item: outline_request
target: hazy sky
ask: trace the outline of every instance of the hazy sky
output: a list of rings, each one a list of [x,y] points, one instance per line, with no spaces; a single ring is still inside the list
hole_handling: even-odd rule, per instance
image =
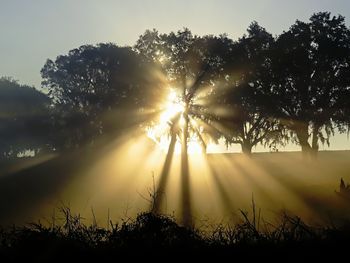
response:
[[[67,53],[71,49],[75,48],[83,44],[94,44],[100,42],[112,42],[122,45],[133,45],[139,36],[147,29],[155,28],[162,32],[167,32],[187,27],[197,34],[213,34],[228,33],[230,37],[235,39],[243,34],[251,21],[255,20],[274,34],[278,34],[287,29],[296,19],[307,20],[312,13],[320,11],[330,11],[334,14],[341,14],[350,19],[350,1],[324,0],[268,0],[264,1],[212,0],[124,0],[120,1],[104,0],[63,0],[59,1],[35,0],[0,0],[0,75],[12,76],[21,82],[39,87],[41,79],[39,73],[47,58],[53,59],[58,55]]]
[[[0,0],[0,76],[11,76],[23,83],[40,87],[40,70],[48,58],[54,59],[57,55],[66,54],[69,50],[84,44],[95,44],[101,42],[113,42],[119,45],[133,45],[139,36],[147,29],[155,28],[162,32],[167,32],[187,27],[195,34],[217,34],[226,33],[234,39],[242,36],[250,23],[255,20],[273,34],[280,34],[283,30],[287,30],[297,19],[306,21],[314,12],[329,11],[335,15],[340,14],[346,17],[346,21],[349,26],[350,18],[350,0],[268,0],[264,1],[236,0],[125,0],[94,0],[56,0]],[[342,139],[338,137],[332,148],[342,149],[348,147],[349,143],[343,135]]]

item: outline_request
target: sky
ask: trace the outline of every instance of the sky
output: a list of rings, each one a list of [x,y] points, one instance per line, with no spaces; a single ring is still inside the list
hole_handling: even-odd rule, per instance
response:
[[[276,35],[287,29],[297,19],[305,21],[315,12],[322,11],[329,11],[335,15],[340,14],[346,17],[346,21],[349,26],[350,18],[350,1],[324,0],[268,0],[264,1],[236,0],[126,0],[93,0],[62,0],[58,1],[36,0],[0,0],[0,76],[11,76],[23,83],[40,87],[40,70],[48,58],[55,59],[57,55],[65,54],[70,50],[84,44],[95,44],[101,42],[111,42],[121,45],[133,45],[141,34],[147,29],[155,28],[162,32],[168,32],[187,27],[195,34],[216,34],[227,33],[231,38],[236,39],[244,34],[249,24],[253,21],[257,21],[270,32]]]
[[[258,1],[244,0],[126,0],[62,0],[58,1],[36,0],[0,0],[0,76],[11,76],[23,84],[28,84],[40,88],[41,79],[40,71],[48,58],[52,59],[84,44],[94,44],[104,42],[112,42],[122,46],[134,44],[138,38],[145,30],[154,28],[164,33],[188,27],[193,33],[198,35],[227,33],[229,37],[236,39],[244,34],[251,21],[256,21],[274,35],[278,35],[289,28],[297,19],[305,21],[315,12],[324,11],[329,11],[334,15],[340,14],[345,16],[347,25],[350,25],[350,1],[344,0],[262,0]],[[339,145],[340,149],[343,145],[343,141]]]

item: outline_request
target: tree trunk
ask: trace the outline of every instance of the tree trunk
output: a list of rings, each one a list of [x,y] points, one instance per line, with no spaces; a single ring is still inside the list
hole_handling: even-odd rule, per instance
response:
[[[318,149],[319,151],[318,139],[318,135],[320,127],[319,125],[315,124],[313,126],[312,136],[312,140],[311,151],[310,151],[312,156],[315,157],[317,157]]]
[[[249,143],[251,142],[245,141],[244,142],[243,141],[241,145],[242,149],[242,153],[246,155],[250,156],[252,151],[252,145]]]
[[[308,129],[308,124],[300,124],[295,130],[298,140],[299,143],[302,149],[303,156],[305,157],[310,155],[312,150],[312,149],[308,141],[309,136]]]

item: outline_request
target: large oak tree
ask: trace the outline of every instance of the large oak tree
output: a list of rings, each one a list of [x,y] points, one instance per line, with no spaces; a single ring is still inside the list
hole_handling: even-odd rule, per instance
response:
[[[297,141],[301,146],[303,152],[318,152],[319,142],[329,143],[329,138],[333,132],[334,123],[338,122],[342,117],[344,109],[349,102],[343,103],[349,98],[350,74],[350,32],[346,25],[342,16],[332,16],[327,12],[314,14],[307,23],[298,21],[287,31],[279,36],[274,47],[273,72],[275,83],[271,89],[273,105],[273,115],[281,120],[296,136]]]
[[[96,138],[103,134],[119,131],[141,120],[140,116],[161,98],[162,74],[154,63],[148,60],[144,56],[137,54],[129,47],[119,47],[113,44],[98,44],[97,46],[85,45],[72,50],[66,55],[59,55],[55,61],[48,60],[41,71],[43,79],[42,85],[47,88],[50,96],[55,103],[56,115],[55,115],[58,145],[64,145],[68,147],[82,146],[82,144],[94,142]]]
[[[278,121],[270,116],[267,109],[269,97],[269,90],[272,84],[272,70],[270,54],[271,47],[274,43],[274,37],[254,21],[248,28],[248,34],[239,39],[234,45],[227,60],[229,60],[226,71],[228,79],[229,87],[223,95],[222,100],[231,113],[225,118],[220,119],[225,126],[230,127],[228,135],[226,132],[225,138],[228,144],[236,143],[241,145],[243,153],[250,154],[254,146],[261,144],[265,146],[269,146],[274,143],[281,141],[282,137],[282,127]]]

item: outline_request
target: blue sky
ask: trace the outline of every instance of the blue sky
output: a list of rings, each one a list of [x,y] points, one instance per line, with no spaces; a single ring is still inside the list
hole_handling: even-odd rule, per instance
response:
[[[335,15],[340,14],[346,17],[346,22],[349,26],[350,16],[350,1],[342,0],[267,0],[263,1],[239,0],[126,0],[119,1],[115,0],[63,0],[59,1],[37,0],[0,0],[0,76],[11,76],[23,83],[40,87],[40,70],[47,59],[51,59],[83,44],[95,44],[101,42],[113,42],[119,45],[133,45],[139,36],[147,29],[155,28],[162,32],[167,32],[187,27],[195,34],[216,34],[227,33],[231,38],[236,39],[244,34],[246,29],[251,22],[255,20],[273,34],[280,34],[283,30],[287,30],[297,19],[305,21],[315,12],[328,11]],[[344,135],[341,140],[339,136],[333,144],[336,149],[348,148],[349,142]]]

